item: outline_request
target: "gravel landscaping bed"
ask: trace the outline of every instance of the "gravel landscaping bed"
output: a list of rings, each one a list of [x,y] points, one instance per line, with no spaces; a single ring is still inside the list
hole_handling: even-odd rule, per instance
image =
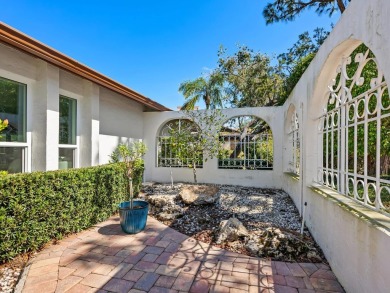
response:
[[[196,239],[229,250],[249,255],[270,258],[276,260],[298,262],[326,262],[322,252],[305,227],[304,235],[300,235],[301,219],[297,209],[288,194],[281,190],[223,185],[206,185],[212,188],[220,189],[215,196],[215,202],[210,202],[190,204],[184,202],[181,194],[184,189],[193,188],[191,184],[174,184],[173,188],[168,184],[144,184],[141,196],[150,203],[150,215],[172,228]],[[247,234],[219,241],[222,226],[221,222],[233,218],[240,221],[247,230]]]
[[[29,258],[29,257],[26,253],[25,255],[21,255],[17,257],[11,261],[7,263],[0,265],[0,292],[5,293],[12,293],[22,271]]]

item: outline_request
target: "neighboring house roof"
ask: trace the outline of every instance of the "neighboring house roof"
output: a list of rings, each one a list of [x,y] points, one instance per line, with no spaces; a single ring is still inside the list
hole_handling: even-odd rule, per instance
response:
[[[99,85],[109,89],[144,105],[151,110],[160,111],[170,111],[170,109],[117,82],[86,66],[50,47],[18,31],[2,22],[0,22],[0,42],[7,44],[33,56],[39,58],[70,72],[89,80]]]

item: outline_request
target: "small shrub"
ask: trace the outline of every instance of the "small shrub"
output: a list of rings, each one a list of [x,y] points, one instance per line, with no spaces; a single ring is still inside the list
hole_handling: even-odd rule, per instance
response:
[[[4,176],[0,176],[0,263],[11,259],[18,254],[36,250],[52,239],[60,239],[68,234],[80,231],[108,218],[117,210],[117,205],[126,198],[127,179],[124,175],[124,164],[119,163],[95,167],[44,172],[37,172]],[[143,165],[139,164],[134,171],[134,184],[135,194],[139,192],[143,174]]]
[[[122,162],[124,165],[125,176],[127,176],[128,180],[128,187],[130,204],[130,208],[133,209],[134,188],[133,185],[134,176],[138,176],[135,172],[139,167],[143,166],[143,161],[142,157],[147,151],[146,145],[143,142],[139,141],[138,142],[134,142],[130,145],[126,144],[120,144],[114,151],[111,156],[111,162],[114,163]]]

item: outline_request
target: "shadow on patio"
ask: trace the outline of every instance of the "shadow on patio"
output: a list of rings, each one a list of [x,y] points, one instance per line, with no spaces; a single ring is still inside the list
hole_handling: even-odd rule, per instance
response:
[[[87,230],[67,238],[43,250],[31,261],[17,287],[17,291],[22,292],[157,292],[310,292],[322,291],[343,292],[342,288],[328,266],[321,264],[276,262],[247,256],[223,250],[195,240],[172,229],[149,217],[145,231],[135,235],[127,235],[121,231],[118,217],[111,217],[110,219]]]

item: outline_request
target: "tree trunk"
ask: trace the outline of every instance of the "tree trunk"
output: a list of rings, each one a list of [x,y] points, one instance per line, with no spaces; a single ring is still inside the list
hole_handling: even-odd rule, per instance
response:
[[[257,120],[253,120],[251,123],[245,126],[241,134],[240,135],[240,140],[236,145],[235,149],[231,155],[230,156],[231,160],[232,159],[236,158],[236,154],[239,153],[240,153],[241,147],[241,146],[244,142],[244,140],[246,137],[248,133],[248,129],[253,126],[253,124],[257,122]],[[255,139],[256,138],[257,138],[259,134],[264,133],[262,132],[266,129],[262,126],[257,132]],[[266,124],[265,121],[264,124]],[[253,132],[252,134],[254,134]]]
[[[130,209],[133,209],[133,191],[132,178],[129,178],[129,197],[130,205]]]
[[[193,170],[194,182],[196,185],[197,181],[197,176],[196,165],[197,164],[193,163]]]
[[[345,10],[345,6],[342,0],[337,0],[337,4],[341,13],[343,13]]]
[[[376,175],[376,161],[373,156],[369,155],[367,157],[367,172],[369,176],[371,176],[375,177]]]
[[[209,96],[207,95],[206,95],[202,98],[204,98],[204,101],[206,105],[206,106],[207,111],[210,107],[210,105],[211,101]]]
[[[390,156],[385,155],[381,157],[381,159],[383,163],[381,165],[381,170],[380,175],[385,175],[386,177],[385,179],[388,180],[387,177],[387,175],[389,175],[390,163]]]

